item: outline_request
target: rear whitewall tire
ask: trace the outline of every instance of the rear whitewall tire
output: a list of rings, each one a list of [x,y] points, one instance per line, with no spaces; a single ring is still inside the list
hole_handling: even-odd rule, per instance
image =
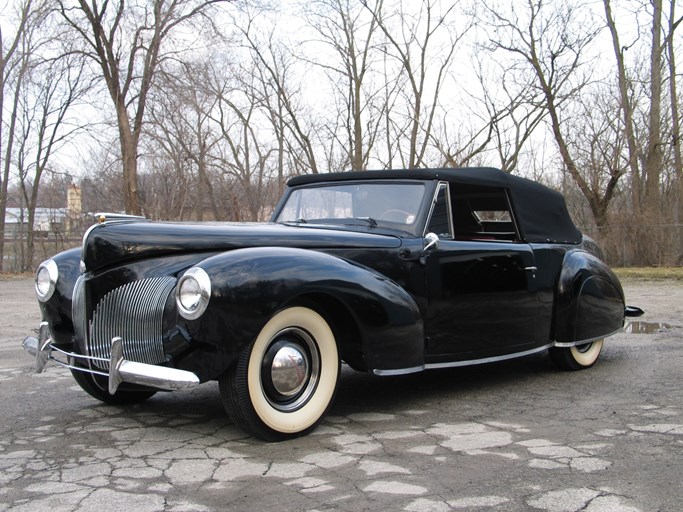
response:
[[[600,356],[603,345],[603,339],[570,347],[554,347],[549,350],[551,358],[555,365],[561,369],[566,370],[575,371],[589,368],[594,365]]]
[[[601,352],[603,344],[603,340],[598,340],[588,344],[575,346],[570,348],[573,359],[581,366],[586,368],[592,366],[597,360]]]

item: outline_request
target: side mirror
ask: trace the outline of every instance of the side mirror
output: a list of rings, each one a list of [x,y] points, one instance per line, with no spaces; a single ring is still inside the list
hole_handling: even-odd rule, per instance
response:
[[[424,245],[425,243],[422,253],[423,257],[424,256],[438,248],[440,239],[435,233],[430,232],[425,235],[424,240]]]
[[[425,235],[424,239],[425,245],[423,249],[423,255],[429,252],[437,249],[440,241],[439,236],[432,232],[430,232]]]

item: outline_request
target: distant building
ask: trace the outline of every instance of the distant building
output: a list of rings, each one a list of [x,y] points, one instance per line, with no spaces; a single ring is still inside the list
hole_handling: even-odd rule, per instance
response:
[[[80,185],[71,184],[67,191],[67,197],[66,208],[51,208],[39,207],[35,208],[34,227],[34,234],[38,237],[45,237],[49,235],[72,236],[76,233],[79,237],[83,230],[84,218],[82,207],[82,193]],[[5,217],[5,239],[15,239],[23,237],[28,231],[28,208],[7,207]]]
[[[82,209],[82,192],[81,187],[75,184],[69,186],[67,193],[67,209],[66,213],[67,217],[67,223],[66,228],[70,233],[81,229],[83,220]]]
[[[35,209],[34,226],[34,231],[36,235],[46,235],[50,233],[63,233],[66,227],[67,212],[67,208],[41,208]],[[23,208],[7,207],[5,215],[5,238],[16,238],[22,236],[28,232],[28,208]]]
[[[67,208],[69,215],[74,216],[79,216],[82,212],[82,194],[81,187],[75,184],[69,186],[67,193]]]

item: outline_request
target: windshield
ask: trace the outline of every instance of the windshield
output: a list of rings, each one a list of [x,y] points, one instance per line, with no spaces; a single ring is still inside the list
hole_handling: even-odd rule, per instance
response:
[[[294,190],[289,196],[277,218],[276,222],[329,223],[354,224],[372,227],[381,226],[415,232],[421,203],[425,193],[425,186],[420,183],[357,183],[318,186]]]

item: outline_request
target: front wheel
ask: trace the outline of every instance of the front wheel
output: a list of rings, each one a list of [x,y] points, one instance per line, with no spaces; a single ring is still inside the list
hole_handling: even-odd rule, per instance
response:
[[[219,387],[224,406],[234,423],[249,433],[266,441],[278,441],[303,435],[314,429],[320,421],[331,404],[335,394],[340,370],[340,361],[334,335],[324,318],[311,309],[304,307],[290,307],[274,315],[263,328],[254,342],[243,351],[238,360],[219,380]]]
[[[598,358],[601,352],[603,344],[603,339],[571,347],[554,347],[549,349],[550,356],[554,364],[561,369],[566,370],[575,371],[585,369],[594,365]]]
[[[73,369],[72,368],[71,372],[75,380],[82,389],[91,396],[105,403],[112,405],[127,405],[139,403],[144,401],[156,394],[156,390],[150,390],[142,387],[138,390],[131,390],[119,389],[112,395],[109,393],[106,381],[92,374]]]

